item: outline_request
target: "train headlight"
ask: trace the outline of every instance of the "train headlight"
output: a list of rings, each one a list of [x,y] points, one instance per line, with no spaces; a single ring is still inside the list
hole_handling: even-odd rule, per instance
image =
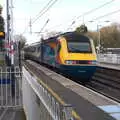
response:
[[[76,64],[76,61],[74,60],[67,60],[66,59],[65,64],[73,65],[71,64]]]
[[[67,60],[66,59],[65,64],[71,64],[73,63],[69,60]]]
[[[88,64],[97,64],[97,61],[95,60],[91,61],[88,61]]]

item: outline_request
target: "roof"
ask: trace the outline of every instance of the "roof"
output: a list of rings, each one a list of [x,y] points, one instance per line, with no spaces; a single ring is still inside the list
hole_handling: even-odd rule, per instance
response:
[[[47,38],[49,39],[42,40],[42,43],[53,42],[57,41],[57,38],[61,36],[65,37],[66,39],[71,40],[75,39],[75,41],[80,41],[78,40],[84,41],[88,41],[89,39],[90,38],[86,36],[76,32],[65,32],[67,33],[63,33],[53,37]]]

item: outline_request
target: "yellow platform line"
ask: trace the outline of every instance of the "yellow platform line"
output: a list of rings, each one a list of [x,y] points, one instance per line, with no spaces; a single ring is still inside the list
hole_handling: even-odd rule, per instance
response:
[[[31,74],[31,75],[36,77],[38,82],[44,87],[52,94],[50,95],[53,95],[59,103],[63,105],[63,106],[67,104],[60,98],[60,96],[56,93],[46,84],[33,73],[35,72],[33,72],[25,65],[24,64],[25,68],[27,68],[27,69]],[[72,114],[75,119],[77,120],[81,120],[80,117],[75,110],[72,110]]]

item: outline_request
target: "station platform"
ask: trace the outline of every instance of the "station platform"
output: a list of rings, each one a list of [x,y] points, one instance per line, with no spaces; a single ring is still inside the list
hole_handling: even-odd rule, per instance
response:
[[[62,77],[56,73],[52,72],[46,68],[45,68],[41,66],[36,63],[29,61],[29,64],[25,66],[29,67],[28,68],[27,71],[32,70],[32,76],[35,76],[35,78],[39,78],[38,82],[42,82],[41,81],[45,82],[45,83],[49,89],[52,89],[60,98],[61,99],[66,103],[71,104],[78,115],[79,115],[80,119],[85,120],[119,120],[112,115],[103,110],[103,107],[101,106],[116,106],[118,105],[116,102],[109,100],[103,96],[96,94],[98,93],[92,92],[93,91],[87,89],[76,83],[66,78]],[[40,72],[41,70],[43,72]],[[39,72],[37,72],[38,70]],[[35,66],[37,67],[34,67]]]
[[[24,110],[22,109],[8,108],[0,108],[0,120],[26,120]]]
[[[108,63],[101,62],[97,64],[99,68],[100,67],[107,68],[109,69],[120,70],[120,64],[116,64]]]

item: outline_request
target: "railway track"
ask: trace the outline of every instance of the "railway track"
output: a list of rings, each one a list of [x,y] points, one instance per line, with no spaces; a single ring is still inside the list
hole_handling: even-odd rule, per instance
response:
[[[100,68],[101,67],[97,68],[97,70],[95,74],[92,78],[90,82],[85,84],[84,86],[93,90],[96,92],[97,92],[105,96],[110,98],[115,101],[120,103],[120,93],[119,95],[120,91],[120,71],[110,69]],[[36,72],[36,70],[32,65],[32,70],[33,68]],[[80,83],[78,83],[82,85],[84,84]],[[27,61],[26,63],[28,64]],[[62,73],[61,75],[63,75]]]
[[[96,72],[94,76],[92,77],[91,82],[86,84],[85,86],[95,91],[100,93],[101,94],[110,98],[120,103],[120,71],[106,68],[101,68],[99,67]]]

